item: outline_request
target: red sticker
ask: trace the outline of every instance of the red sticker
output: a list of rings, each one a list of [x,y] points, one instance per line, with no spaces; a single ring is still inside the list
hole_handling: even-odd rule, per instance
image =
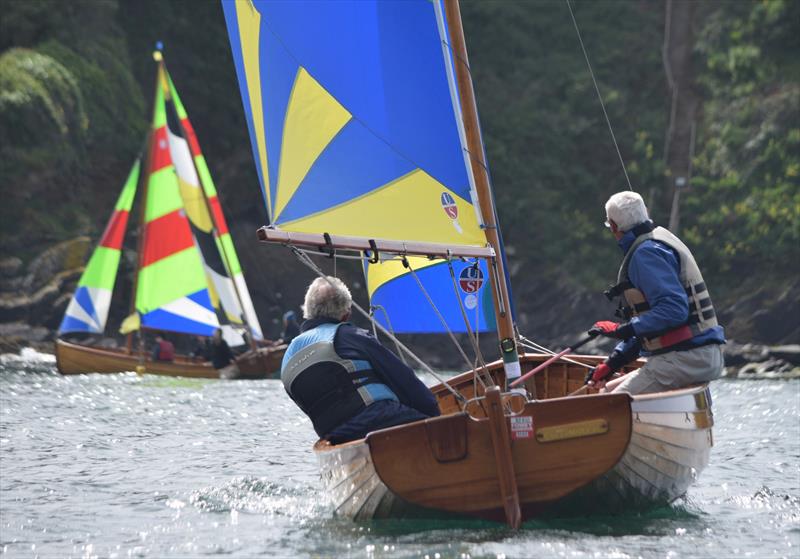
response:
[[[529,416],[510,417],[511,435],[512,440],[531,438],[533,437],[533,418]]]

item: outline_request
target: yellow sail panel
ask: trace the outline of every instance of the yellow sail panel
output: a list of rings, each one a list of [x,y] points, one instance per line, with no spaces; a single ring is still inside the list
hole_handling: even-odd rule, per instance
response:
[[[313,79],[304,68],[299,67],[289,102],[284,130],[275,209],[275,217],[279,215],[297,189],[313,163],[334,137],[351,118],[350,113],[345,110],[342,105]]]
[[[382,262],[376,265],[370,265],[368,270],[367,285],[368,296],[371,298],[377,289],[386,283],[393,280],[398,277],[411,272],[403,265],[401,260],[397,259]],[[431,260],[424,257],[420,257],[408,256],[407,260],[412,270],[418,271],[430,266],[438,264],[443,261],[439,259]]]
[[[365,195],[308,217],[281,224],[281,230],[316,233],[321,232],[359,237],[442,243],[456,245],[484,246],[487,238],[475,219],[473,206],[456,195],[422,170],[417,169],[398,179]]]
[[[268,211],[272,206],[269,181],[268,162],[265,134],[261,80],[259,69],[260,65],[259,55],[261,15],[250,0],[235,0],[235,9],[239,32],[240,41],[241,57],[246,74],[247,87],[249,102],[248,112],[252,117],[253,132],[256,138],[258,159],[257,164],[260,170],[260,174]]]

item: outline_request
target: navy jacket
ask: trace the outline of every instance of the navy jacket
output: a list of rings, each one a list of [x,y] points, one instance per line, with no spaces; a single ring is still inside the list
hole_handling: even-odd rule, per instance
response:
[[[334,347],[339,356],[346,359],[364,359],[371,363],[374,371],[381,379],[397,396],[401,403],[428,416],[439,416],[440,412],[435,398],[429,389],[416,376],[413,370],[400,360],[393,352],[386,348],[367,331],[345,322],[339,329],[334,340]],[[324,323],[339,323],[336,319],[318,318],[304,321],[301,327],[302,333]]]
[[[689,315],[689,301],[680,280],[680,260],[675,251],[663,243],[650,239],[641,243],[631,258],[628,270],[628,276],[633,285],[643,293],[650,306],[649,311],[630,320],[636,336],[618,344],[609,360],[609,364],[614,368],[619,368],[647,352],[643,352],[639,336],[648,336],[679,327],[686,323]],[[724,330],[721,326],[717,326],[675,347],[676,350],[689,349],[712,343],[725,344]],[[637,236],[631,231],[627,231],[618,242],[623,254],[627,253]]]

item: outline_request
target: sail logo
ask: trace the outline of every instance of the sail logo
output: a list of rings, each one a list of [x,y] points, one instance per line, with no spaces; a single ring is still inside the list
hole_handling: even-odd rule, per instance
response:
[[[484,281],[483,272],[477,267],[470,266],[462,270],[459,276],[459,285],[462,291],[466,293],[475,293],[480,289]]]
[[[445,213],[452,221],[455,228],[459,233],[464,232],[457,220],[459,211],[456,203],[452,195],[447,192],[443,192],[440,197],[440,203]]]
[[[449,218],[455,220],[458,216],[458,208],[453,197],[447,192],[443,192],[440,198],[442,207]]]

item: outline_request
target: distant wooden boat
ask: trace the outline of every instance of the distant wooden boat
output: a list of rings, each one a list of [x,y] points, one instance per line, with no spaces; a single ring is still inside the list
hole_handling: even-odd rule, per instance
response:
[[[102,348],[70,343],[63,340],[56,340],[56,361],[59,372],[65,375],[80,374],[89,372],[104,373],[135,372],[171,376],[177,376],[197,378],[219,378],[219,372],[212,367],[210,363],[197,362],[183,356],[176,356],[175,360],[170,362],[154,361],[147,357],[140,361],[139,355],[128,353],[123,349]]]
[[[159,375],[219,379],[221,374],[210,363],[179,355],[171,362],[153,361],[148,354],[142,360],[138,354],[128,352],[124,349],[104,348],[71,343],[63,340],[56,340],[55,349],[57,368],[61,374],[68,375],[87,373],[107,373],[134,372]],[[258,348],[258,354],[249,351],[237,357],[236,361],[239,369],[239,374],[229,378],[242,379],[253,379],[274,378],[279,375],[281,362],[286,346],[280,345],[268,348]]]
[[[713,414],[707,385],[673,391],[632,397],[625,393],[567,396],[583,385],[586,369],[568,362],[550,366],[528,382],[528,390],[540,398],[501,418],[501,428],[510,433],[511,473],[515,482],[522,522],[542,514],[557,512],[614,512],[668,503],[683,495],[708,463],[712,439]],[[492,419],[483,412],[489,401],[480,388],[469,413],[460,412],[451,393],[440,386],[434,388],[444,415],[439,417],[370,433],[365,439],[334,446],[323,440],[315,445],[324,484],[339,515],[360,520],[390,517],[451,513],[498,521],[506,520],[500,471],[493,448]],[[475,377],[471,371],[448,382],[467,398],[474,398]],[[523,355],[524,370],[529,370],[550,356]],[[493,376],[502,377],[501,362],[490,364]],[[598,357],[572,356],[587,363],[599,363]]]
[[[278,372],[285,345],[266,345],[211,176],[187,115],[165,66],[160,50],[155,52],[158,69],[152,128],[147,140],[144,164],[136,161],[123,188],[111,218],[81,278],[59,329],[59,337],[75,334],[103,334],[106,324],[128,219],[137,190],[143,190],[137,251],[137,267],[130,306],[131,314],[123,323],[122,332],[129,334],[126,351],[108,350],[59,339],[55,347],[61,373],[140,371],[155,374],[218,378],[219,374],[207,363],[200,363],[185,356],[177,356],[173,362],[152,362],[142,341],[134,351],[132,332],[169,332],[193,336],[211,336],[219,328],[229,345],[245,347],[249,341],[251,348],[236,359],[240,371],[232,378],[264,378]]]

